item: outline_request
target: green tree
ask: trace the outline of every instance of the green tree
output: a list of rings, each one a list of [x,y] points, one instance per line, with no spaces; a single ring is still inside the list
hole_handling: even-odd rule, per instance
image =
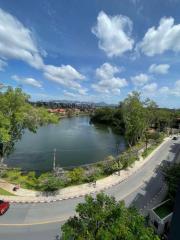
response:
[[[178,187],[180,183],[180,163],[176,163],[171,166],[166,166],[162,168],[163,175],[166,183],[167,183],[168,189],[168,194],[170,198],[171,198],[173,202],[174,201]]]
[[[43,175],[42,173],[38,179],[38,186],[39,190],[47,192],[52,192],[57,190],[61,187],[62,183],[61,180],[54,176],[53,174],[49,173],[44,173]]]
[[[93,122],[101,123],[103,124],[107,124],[111,125],[113,121],[113,119],[114,109],[107,107],[103,107],[105,108],[96,109],[95,113],[92,115],[91,120]]]
[[[14,89],[10,87],[5,91],[0,92],[0,156],[2,162],[4,156],[10,154],[13,149],[16,142],[21,138],[23,133],[25,129],[29,129],[30,131],[35,132],[40,125],[51,123],[55,123],[59,120],[55,116],[48,113],[48,111],[43,108],[36,108],[29,104],[28,99],[29,101],[29,96],[21,91],[23,90],[19,88]]]
[[[145,131],[146,131],[148,126],[147,117],[146,111],[142,102],[141,101],[140,97],[140,93],[136,92],[131,93],[133,94],[128,95],[128,97],[124,100],[123,105],[123,115],[125,127],[125,136],[129,146],[132,146],[138,142],[144,135]]]
[[[73,183],[78,183],[82,182],[85,176],[85,173],[83,168],[79,167],[77,168],[75,168],[67,173],[67,176],[70,182]]]
[[[93,240],[107,240],[111,239],[118,240],[160,240],[154,233],[152,229],[146,226],[144,217],[138,214],[137,210],[133,208],[126,208],[124,202],[116,202],[114,198],[107,196],[101,193],[96,196],[95,200],[92,196],[85,196],[85,203],[81,203],[77,205],[76,212],[79,213],[75,216],[70,218],[62,227],[62,240],[67,240],[71,239],[78,240],[86,240],[84,239]]]

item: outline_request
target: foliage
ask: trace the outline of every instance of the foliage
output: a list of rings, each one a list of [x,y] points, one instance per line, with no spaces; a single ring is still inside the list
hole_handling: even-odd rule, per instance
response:
[[[77,215],[69,219],[62,227],[62,239],[67,240],[71,239],[78,240],[86,239],[91,240],[107,240],[111,239],[134,240],[144,239],[149,240],[158,240],[159,238],[154,234],[152,229],[146,226],[144,217],[138,214],[137,210],[133,208],[126,208],[124,202],[116,202],[114,198],[107,196],[101,193],[96,196],[95,200],[91,195],[85,197],[85,203],[79,203],[76,208]]]
[[[144,133],[148,127],[146,111],[140,99],[140,94],[136,92],[134,92],[131,94],[124,100],[123,105],[123,117],[125,125],[125,137],[129,145],[132,146],[136,144],[142,137]]]
[[[84,169],[80,167],[76,168],[75,168],[67,173],[67,176],[69,180],[69,182],[74,183],[81,183],[84,179],[85,176]]]
[[[62,185],[62,184],[61,180],[54,176],[53,174],[49,173],[45,173],[41,175],[38,179],[38,188],[42,191],[48,192],[53,191],[55,191],[59,189]]]
[[[99,123],[104,124],[111,124],[113,119],[114,110],[110,108],[106,107],[98,109],[97,109],[95,114],[92,116],[91,120],[94,122],[98,121]]]
[[[14,89],[9,87],[5,92],[0,92],[0,129],[1,157],[10,153],[13,149],[16,142],[21,138],[23,133],[25,129],[29,129],[30,131],[35,132],[40,125],[51,123],[56,123],[58,119],[53,115],[49,114],[47,110],[43,108],[36,108],[28,103],[29,96],[22,92],[23,91],[19,88]]]
[[[107,108],[109,107],[97,109],[92,116],[91,119],[94,123],[102,123],[107,125],[112,126],[121,131],[122,134],[124,134],[129,145],[130,146],[136,145],[138,142],[145,139],[146,147],[148,146],[149,139],[152,139],[152,134],[148,131],[151,127],[158,132],[166,132],[168,128],[170,129],[173,127],[178,128],[177,118],[180,117],[180,111],[168,109],[158,108],[157,104],[153,101],[149,99],[142,101],[140,97],[140,93],[136,92],[132,92],[124,101],[120,103],[118,107],[114,108]]]
[[[178,187],[180,183],[180,163],[176,163],[171,166],[164,166],[162,169],[163,174],[166,184],[167,182],[168,188],[168,194],[170,198],[174,201]]]

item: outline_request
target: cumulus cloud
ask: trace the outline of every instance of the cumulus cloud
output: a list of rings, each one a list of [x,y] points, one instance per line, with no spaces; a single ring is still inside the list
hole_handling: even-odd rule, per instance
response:
[[[68,98],[76,98],[77,96],[77,94],[70,92],[66,90],[64,90],[64,96]]]
[[[145,87],[144,85],[142,89],[145,94],[155,94],[155,92],[156,92],[158,87],[157,84],[158,83],[149,83],[151,84],[146,84]]]
[[[4,84],[0,82],[0,89],[4,88]]]
[[[171,91],[171,95],[172,94],[176,96],[180,97],[180,80],[177,80],[174,85],[174,87]]]
[[[175,52],[179,52],[180,50],[180,40],[179,42],[180,36],[180,24],[174,24],[174,18],[171,17],[167,18],[163,17],[160,21],[159,25],[156,29],[154,26],[148,29],[141,43],[138,44],[138,48],[140,48],[143,53],[148,56],[153,56],[156,54],[161,54],[168,50],[171,50]]]
[[[160,88],[159,91],[161,94],[166,95],[172,95],[178,97],[180,97],[180,80],[177,80],[174,84],[174,85],[173,87],[169,87],[165,86]]]
[[[101,50],[105,51],[108,57],[119,56],[120,56],[125,52],[129,50],[132,50],[134,42],[135,41],[131,38],[132,28],[132,22],[128,17],[120,15],[112,16],[107,15],[107,14],[102,11],[98,14],[97,20],[97,24],[92,29],[92,33],[95,34],[99,41],[98,45]]]
[[[169,87],[165,86],[163,88],[162,86],[159,90],[160,93],[164,94],[168,94],[169,92]]]
[[[85,78],[85,76],[84,76],[71,66],[69,65],[63,65],[59,67],[58,67],[51,65],[46,65],[44,68],[44,76],[48,79],[64,86],[69,87],[75,89],[80,89],[82,88],[80,83],[75,80],[84,80]]]
[[[150,79],[151,78],[147,75],[142,73],[141,74],[131,77],[131,80],[135,86],[142,86],[146,84]]]
[[[4,69],[7,65],[7,62],[3,61],[5,60],[0,59],[0,71],[4,71]]]
[[[116,76],[114,75],[118,73],[121,71],[120,68],[119,68],[108,63],[105,63],[96,69],[96,77],[98,81],[98,83],[94,84],[92,84],[92,88],[96,91],[102,93],[108,94],[112,93],[115,94],[119,94],[121,89],[122,88],[126,86],[127,86],[127,82],[125,78],[114,77]]]
[[[161,74],[167,74],[169,70],[170,66],[169,64],[162,64],[156,65],[158,64],[153,64],[149,67],[149,71],[150,73]]]
[[[34,87],[41,88],[42,88],[42,84],[37,80],[33,78],[29,77],[25,78],[20,77],[16,75],[13,75],[11,78],[17,82],[21,84],[29,85]]]
[[[74,92],[66,90],[65,91],[64,89],[63,94],[66,99],[70,99],[70,100],[74,99],[82,101],[83,99],[83,101],[86,100],[91,100],[92,102],[92,98],[93,96],[89,94],[86,94],[86,90],[85,92],[77,91],[79,92]]]
[[[51,65],[46,65],[43,60],[44,54],[38,48],[30,30],[23,25],[18,19],[1,9],[0,10],[0,54],[3,59],[14,59],[21,60],[27,63],[31,66],[35,68],[43,71],[45,77],[50,80],[54,81],[67,87],[81,89],[81,85],[74,80],[79,80],[84,79],[84,76],[82,75],[70,65],[63,65],[59,67]],[[20,78],[15,75],[15,80],[25,84],[31,85],[32,86],[41,87],[41,84],[36,80],[32,78]],[[0,71],[6,66],[6,62],[0,59]]]
[[[24,61],[30,65],[38,69],[40,69],[43,65],[43,61],[39,51],[33,38],[32,33],[29,29],[24,26],[18,19],[1,9],[0,10],[0,56],[6,59],[16,59]]]

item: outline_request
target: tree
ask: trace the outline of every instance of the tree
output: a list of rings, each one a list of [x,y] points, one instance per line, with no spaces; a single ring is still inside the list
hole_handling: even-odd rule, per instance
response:
[[[141,139],[145,132],[148,126],[147,117],[146,111],[140,99],[140,93],[136,92],[132,92],[134,93],[128,95],[128,97],[124,100],[123,105],[123,116],[125,127],[125,137],[129,145],[130,146],[134,145]]]
[[[107,107],[103,107],[105,108],[96,109],[95,113],[92,115],[91,120],[93,122],[101,123],[103,124],[107,124],[111,125],[113,120],[114,109]]]
[[[0,153],[1,161],[3,161],[3,157],[8,154],[12,152],[15,144],[21,138],[23,134],[25,129],[29,129],[30,131],[35,132],[40,125],[51,123],[55,123],[59,120],[55,116],[50,114],[46,109],[42,108],[33,107],[33,106],[29,104],[28,99],[29,101],[29,96],[21,91],[23,90],[19,88],[14,89],[10,87],[5,91],[0,93],[0,140],[1,146]]]
[[[75,168],[67,173],[67,176],[71,183],[77,183],[82,182],[83,178],[84,180],[85,174],[84,169],[80,167],[76,167],[78,168]]]
[[[167,182],[168,190],[168,194],[170,198],[171,198],[173,202],[174,201],[178,187],[180,183],[180,163],[176,163],[171,166],[164,166],[162,169],[163,174],[166,184]]]
[[[38,184],[39,190],[47,192],[52,192],[58,190],[62,185],[62,181],[58,178],[53,175],[54,174],[48,173],[44,173],[43,175],[42,173],[38,179]]]
[[[75,211],[79,214],[70,218],[62,227],[62,239],[67,240],[71,239],[78,240],[88,239],[89,240],[110,240],[108,239],[121,240],[160,240],[153,232],[153,230],[145,225],[145,220],[143,216],[139,215],[135,208],[126,208],[124,202],[116,202],[114,198],[101,193],[96,196],[95,200],[91,195],[85,197],[85,203],[79,203]]]

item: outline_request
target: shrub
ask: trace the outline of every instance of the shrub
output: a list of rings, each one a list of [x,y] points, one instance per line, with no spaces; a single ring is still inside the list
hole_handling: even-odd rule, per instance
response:
[[[42,174],[38,179],[38,183],[39,181],[38,186],[39,190],[44,191],[55,191],[59,189],[62,184],[61,180],[54,176],[53,174],[49,173],[46,173]]]
[[[77,168],[75,168],[67,173],[67,177],[68,177],[70,183],[80,183],[84,180],[85,176],[85,173],[83,168],[79,167]]]
[[[14,181],[19,179],[21,176],[21,171],[16,169],[12,170],[8,170],[7,173],[7,177],[10,181]]]

